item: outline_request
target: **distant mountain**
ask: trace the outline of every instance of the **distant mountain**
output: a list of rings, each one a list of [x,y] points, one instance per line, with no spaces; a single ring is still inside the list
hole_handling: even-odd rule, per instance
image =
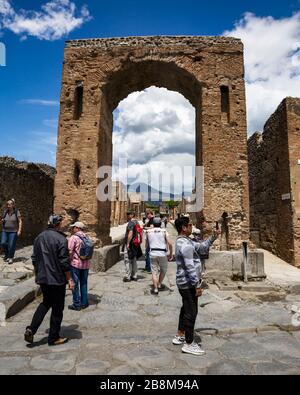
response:
[[[182,196],[183,195],[170,193],[170,194],[160,191],[144,183],[133,183],[135,184],[128,185],[127,188],[127,192],[140,193],[144,196],[145,201],[147,201],[153,203],[158,203],[169,200],[173,200],[178,201],[182,200]],[[185,193],[184,196],[186,197],[191,195],[191,193]]]

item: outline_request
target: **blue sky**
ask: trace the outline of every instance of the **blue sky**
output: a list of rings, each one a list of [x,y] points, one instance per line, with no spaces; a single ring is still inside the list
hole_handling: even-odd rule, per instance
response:
[[[0,8],[9,5],[14,11],[12,19],[6,20],[4,12],[0,13],[0,41],[5,44],[7,53],[6,59],[7,67],[0,67],[1,90],[0,95],[0,155],[10,155],[22,160],[45,162],[55,164],[55,156],[56,122],[59,110],[57,103],[59,98],[64,45],[64,40],[92,37],[110,37],[144,35],[219,35],[226,31],[233,31],[236,23],[241,20],[246,12],[250,12],[254,15],[249,24],[261,23],[267,29],[270,25],[265,17],[272,16],[274,20],[291,17],[300,10],[300,4],[298,0],[276,2],[272,1],[214,1],[210,3],[192,0],[179,1],[175,0],[132,1],[128,0],[103,2],[99,0],[88,1],[52,0],[53,2],[72,3],[77,7],[73,17],[84,18],[81,26],[64,35],[58,32],[55,38],[53,32],[45,39],[39,39],[43,33],[39,32],[29,35],[35,30],[27,31],[16,25],[16,14],[28,19],[33,19],[34,13],[26,14],[19,12],[21,8],[32,11],[38,11],[51,0],[36,1],[30,0],[0,0]],[[277,102],[284,94],[280,89],[285,82],[281,80],[278,84]],[[287,37],[295,38],[287,27]],[[295,87],[295,81],[290,81],[291,86]],[[266,93],[268,88],[259,86]],[[248,34],[245,28],[240,34]],[[283,42],[286,37],[281,35]],[[278,25],[273,25],[275,31]],[[249,92],[255,86],[251,85]],[[264,112],[260,117],[265,117]],[[270,70],[276,74],[276,70]],[[251,40],[254,41],[252,33]]]

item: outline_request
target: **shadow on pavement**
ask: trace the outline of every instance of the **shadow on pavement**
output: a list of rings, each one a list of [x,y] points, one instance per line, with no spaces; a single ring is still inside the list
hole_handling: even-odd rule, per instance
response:
[[[61,337],[67,337],[69,340],[82,339],[82,332],[77,329],[80,326],[76,325],[71,325],[69,326],[62,326],[61,329],[61,334],[60,332]],[[45,337],[40,340],[31,344],[26,344],[27,348],[33,348],[38,347],[44,345],[48,343],[48,337]],[[49,333],[49,329],[47,329],[45,333]]]
[[[88,294],[89,305],[91,306],[94,305],[98,305],[101,301],[101,297],[99,295],[95,294]]]
[[[175,290],[170,288],[164,284],[162,284],[162,288],[160,289],[159,290],[159,294],[163,292],[169,291],[168,292],[170,293],[171,292],[173,293],[174,291]],[[154,295],[154,288],[153,284],[149,284],[150,292],[150,293]]]
[[[69,326],[62,326],[61,331],[61,336],[64,337],[68,337],[70,340],[75,339],[82,339],[82,332],[78,330],[79,326],[77,325],[71,325]]]
[[[34,342],[31,344],[27,344],[26,347],[30,349],[44,345],[48,343],[48,337],[45,337],[40,340],[36,342]]]

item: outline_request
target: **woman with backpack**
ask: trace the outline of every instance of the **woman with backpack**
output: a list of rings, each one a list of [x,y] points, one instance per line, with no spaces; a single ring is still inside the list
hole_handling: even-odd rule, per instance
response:
[[[1,245],[4,251],[5,256],[4,257],[4,261],[12,265],[16,249],[17,238],[21,235],[22,229],[22,221],[20,211],[16,208],[14,199],[12,199],[7,202],[7,206],[5,211],[2,217],[2,230]]]
[[[68,242],[68,246],[71,260],[71,272],[74,283],[73,297],[73,301],[72,305],[68,306],[69,309],[79,311],[88,307],[89,306],[88,297],[88,277],[90,265],[90,260],[92,256],[93,249],[91,240],[88,237],[84,232],[85,226],[82,222],[77,222],[70,226],[72,227],[73,233]]]

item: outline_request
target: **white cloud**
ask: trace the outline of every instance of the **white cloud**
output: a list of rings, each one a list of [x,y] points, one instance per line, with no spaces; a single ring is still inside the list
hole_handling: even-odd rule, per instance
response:
[[[43,125],[48,126],[46,127],[54,128],[56,129],[58,125],[58,119],[56,118],[52,118],[54,119],[47,119],[43,120]]]
[[[194,146],[195,142],[195,110],[191,105],[183,96],[176,92],[171,92],[164,88],[151,87],[142,92],[136,92],[130,95],[119,104],[118,111],[115,115],[115,132],[113,136],[114,150],[114,158],[122,157],[126,157],[130,163],[145,163],[163,153],[183,153],[187,152],[193,154],[195,150]]]
[[[246,88],[247,98],[248,122],[248,131],[251,135],[254,131],[262,130],[264,124],[270,115],[274,112],[281,101],[288,96],[299,96],[300,88],[300,12],[298,12],[289,18],[277,19],[270,17],[259,17],[251,13],[246,13],[241,20],[237,22],[233,30],[224,32],[225,35],[241,38],[244,44],[245,52]]]
[[[87,6],[83,6],[78,12],[75,3],[69,0],[53,0],[46,3],[41,6],[41,11],[29,10],[21,9],[17,11],[13,8],[8,0],[0,0],[0,28],[10,30],[16,34],[21,35],[21,39],[25,39],[29,36],[33,36],[39,39],[50,40],[57,40],[68,34],[75,29],[81,27],[83,24],[91,19]]]
[[[14,13],[13,9],[10,4],[8,0],[0,0],[0,14],[6,15],[10,15]]]
[[[38,99],[24,99],[19,101],[20,104],[39,105],[44,106],[59,106],[59,101],[50,100]]]
[[[151,87],[141,92],[133,93],[120,103],[118,108],[114,115],[113,154],[113,160],[117,178],[124,180],[126,169],[116,169],[120,158],[126,158],[128,162],[128,177],[136,179],[136,181],[148,184],[148,175],[150,170],[152,174],[166,174],[175,166],[190,166],[194,171],[195,161],[195,111],[191,104],[179,93],[169,91],[164,88]],[[182,185],[181,177],[177,174],[174,187],[176,193],[180,193]],[[187,189],[192,190],[193,177],[186,177]],[[159,181],[157,177],[152,184],[153,188],[159,189]],[[163,185],[163,191],[169,192],[168,185]]]
[[[36,131],[31,133],[35,145],[46,150],[50,147],[48,146],[56,147],[57,141],[57,137],[56,132],[51,133],[49,132],[40,132]]]
[[[56,132],[49,132],[34,131],[26,133],[22,142],[19,146],[20,141],[17,139],[13,140],[13,151],[10,151],[9,154],[19,160],[38,163],[46,163],[55,167],[57,137]]]
[[[34,162],[41,162],[49,163],[53,165],[55,164],[56,155],[57,137],[56,132],[44,132],[34,131],[29,134],[27,142],[23,148],[25,152],[32,152],[31,156],[35,156]]]
[[[183,192],[191,192],[194,186],[195,172],[195,156],[187,153],[178,154],[167,154],[159,155],[145,164],[137,163],[129,165],[127,169],[123,166],[119,167],[115,166],[114,178],[119,180],[126,184],[130,183],[132,185],[143,184],[150,185],[154,188],[167,193],[172,191],[176,194],[180,194]]]

